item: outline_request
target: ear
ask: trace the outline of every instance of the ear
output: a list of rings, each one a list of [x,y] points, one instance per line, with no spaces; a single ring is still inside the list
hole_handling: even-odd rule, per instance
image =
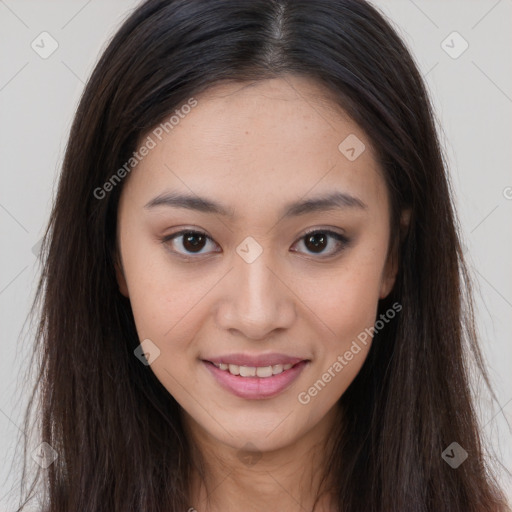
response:
[[[399,267],[399,259],[398,257],[400,244],[407,233],[410,223],[411,209],[407,209],[402,211],[400,222],[400,236],[395,238],[393,247],[388,257],[382,276],[380,293],[379,294],[379,299],[383,299],[389,295],[395,283]]]
[[[117,280],[119,288],[121,294],[128,298],[129,296],[128,289],[120,256],[117,251],[114,258],[114,263],[116,275]]]

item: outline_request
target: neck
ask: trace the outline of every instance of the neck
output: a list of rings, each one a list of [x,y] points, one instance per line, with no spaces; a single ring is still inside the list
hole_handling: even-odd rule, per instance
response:
[[[328,458],[332,451],[335,438],[332,434],[340,418],[337,408],[333,407],[320,423],[293,443],[274,450],[261,453],[249,444],[240,449],[216,442],[203,431],[189,418],[189,426],[194,425],[189,431],[192,436],[191,446],[195,447],[192,457],[193,465],[189,491],[190,506],[198,512],[228,512],[272,510],[328,512],[334,512],[333,496],[329,489],[329,477],[325,474]]]

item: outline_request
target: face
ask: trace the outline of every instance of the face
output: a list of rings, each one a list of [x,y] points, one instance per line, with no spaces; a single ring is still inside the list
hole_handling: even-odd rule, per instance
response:
[[[240,449],[250,443],[262,451],[273,450],[293,443],[329,417],[336,403],[360,370],[372,343],[369,329],[375,325],[378,301],[390,293],[397,270],[388,255],[390,237],[388,192],[369,140],[322,88],[305,78],[290,76],[252,84],[222,83],[195,97],[195,107],[183,109],[178,123],[146,134],[155,142],[124,182],[118,212],[118,247],[120,256],[117,273],[120,290],[131,302],[137,330],[154,374],[181,406],[190,425],[221,443]]]

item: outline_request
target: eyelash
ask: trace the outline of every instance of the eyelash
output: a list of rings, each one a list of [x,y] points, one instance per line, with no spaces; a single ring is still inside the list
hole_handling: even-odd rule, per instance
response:
[[[309,236],[321,233],[333,238],[341,245],[335,251],[328,256],[321,256],[322,253],[316,253],[320,254],[320,259],[326,259],[335,256],[344,250],[349,245],[350,241],[347,237],[331,230],[325,229],[316,229],[303,234],[298,241],[304,240]],[[166,244],[174,239],[187,234],[200,235],[213,242],[212,238],[204,232],[199,230],[185,229],[172,234],[168,235],[161,239],[162,244]],[[190,253],[184,254],[171,249],[168,249],[172,252],[183,258],[191,260],[199,258],[202,254],[198,253]],[[314,255],[315,253],[309,253],[310,255]]]

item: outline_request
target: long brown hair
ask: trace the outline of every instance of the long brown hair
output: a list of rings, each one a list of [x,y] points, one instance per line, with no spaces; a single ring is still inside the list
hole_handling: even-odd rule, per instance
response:
[[[469,276],[461,248],[446,167],[437,136],[432,107],[416,65],[397,33],[375,8],[361,0],[149,0],[140,5],[122,25],[105,50],[86,85],[71,130],[57,192],[41,251],[43,268],[32,313],[40,306],[35,349],[37,380],[25,417],[28,429],[33,406],[37,404],[39,436],[59,455],[48,468],[39,470],[20,510],[30,499],[40,480],[44,493],[43,509],[48,512],[186,511],[189,507],[187,489],[191,450],[180,417],[180,407],[152,372],[133,355],[139,342],[129,301],[119,292],[115,274],[117,208],[123,180],[100,197],[97,192],[134,154],[143,136],[193,96],[223,80],[252,81],[294,74],[310,77],[333,92],[340,106],[362,127],[376,149],[390,194],[392,207],[392,237],[399,246],[399,273],[391,294],[379,303],[378,316],[397,301],[403,307],[396,319],[377,332],[366,362],[339,402],[344,415],[326,471],[333,480],[339,510],[377,512],[475,512],[507,510],[482,447],[470,384],[474,371],[488,381],[475,333]],[[440,455],[454,441],[468,453],[467,459],[455,470]],[[409,232],[399,237],[400,211],[411,208]]]

